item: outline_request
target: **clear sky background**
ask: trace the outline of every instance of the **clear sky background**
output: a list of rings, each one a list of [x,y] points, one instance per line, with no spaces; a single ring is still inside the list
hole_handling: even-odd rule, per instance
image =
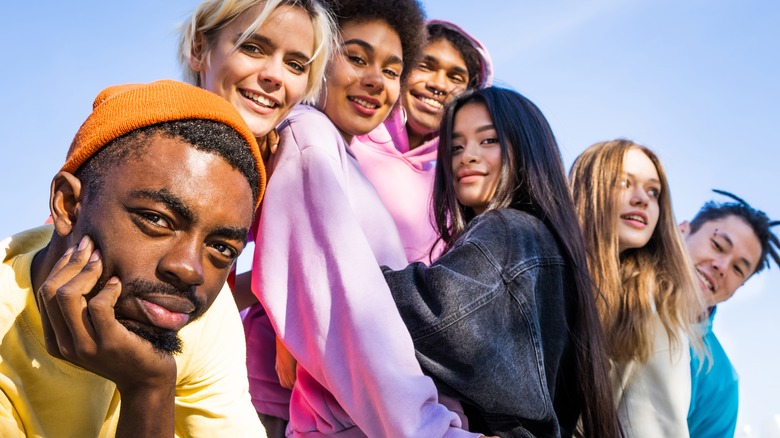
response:
[[[429,0],[424,3],[429,17],[455,21],[483,41],[493,56],[497,84],[516,89],[535,102],[549,119],[560,145],[567,168],[581,151],[594,142],[622,137],[644,144],[658,153],[668,173],[677,220],[690,219],[705,200],[719,199],[710,189],[719,188],[734,192],[779,220],[777,130],[780,126],[780,2],[709,0],[552,0],[543,2],[528,0]],[[71,139],[90,110],[93,99],[101,89],[111,84],[181,78],[176,56],[177,28],[199,1],[182,0],[115,2],[76,0],[72,1],[10,2],[3,6],[2,51],[0,55],[0,200],[0,237],[40,224],[48,216],[47,203],[50,180],[63,163]],[[738,437],[780,437],[780,365],[780,269],[774,266],[748,282],[730,301],[720,307],[714,328],[741,377]]]

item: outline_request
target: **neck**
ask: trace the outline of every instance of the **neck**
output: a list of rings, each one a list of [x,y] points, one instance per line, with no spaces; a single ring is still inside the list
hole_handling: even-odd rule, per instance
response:
[[[417,133],[411,129],[407,123],[407,133],[409,144],[410,151],[411,150],[421,146],[424,142],[433,137],[433,134],[425,134]]]

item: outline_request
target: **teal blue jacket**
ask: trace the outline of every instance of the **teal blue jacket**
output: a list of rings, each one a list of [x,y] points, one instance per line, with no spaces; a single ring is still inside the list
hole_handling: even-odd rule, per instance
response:
[[[699,358],[695,352],[691,352],[691,366],[692,384],[691,403],[687,421],[691,438],[714,438],[733,437],[736,429],[738,406],[738,376],[723,348],[712,330],[712,322],[717,308],[713,308],[708,320],[704,343],[712,358],[712,363],[706,358]]]

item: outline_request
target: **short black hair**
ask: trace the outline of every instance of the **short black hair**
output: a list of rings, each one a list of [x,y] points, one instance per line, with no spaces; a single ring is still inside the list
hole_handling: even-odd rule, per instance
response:
[[[758,273],[769,266],[769,255],[780,267],[780,256],[777,251],[780,247],[780,239],[771,231],[771,227],[780,224],[780,221],[771,221],[763,211],[755,209],[742,199],[726,191],[714,189],[714,192],[731,198],[737,202],[720,203],[713,201],[706,202],[690,222],[690,233],[692,234],[698,231],[704,223],[725,218],[731,216],[735,216],[744,220],[751,228],[760,242],[762,250],[757,266],[754,273]]]
[[[420,3],[415,0],[336,0],[331,3],[332,10],[340,28],[346,23],[353,21],[362,22],[374,20],[380,20],[385,22],[398,33],[401,43],[404,68],[400,79],[402,84],[419,60],[425,40],[424,28],[425,16],[424,11]]]
[[[256,200],[259,192],[260,177],[255,158],[246,140],[230,126],[216,121],[201,119],[187,119],[164,122],[140,128],[130,132],[111,141],[81,165],[74,174],[82,183],[87,195],[98,196],[105,178],[110,176],[110,170],[129,159],[140,157],[145,151],[146,140],[156,136],[167,138],[178,138],[202,151],[216,154],[224,159],[234,168],[244,175],[252,190],[253,200]]]
[[[427,26],[428,38],[427,45],[443,39],[447,41],[454,46],[456,50],[460,53],[466,64],[469,80],[467,84],[467,89],[473,89],[478,88],[480,84],[485,78],[480,77],[483,60],[472,42],[465,36],[461,33],[440,23],[432,23]]]

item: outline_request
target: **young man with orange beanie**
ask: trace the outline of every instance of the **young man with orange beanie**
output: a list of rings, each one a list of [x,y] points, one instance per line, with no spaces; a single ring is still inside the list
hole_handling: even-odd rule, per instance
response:
[[[265,174],[256,139],[234,108],[220,97],[196,87],[172,81],[109,87],[96,97],[93,110],[74,138],[63,167],[53,178],[49,200],[53,224],[26,231],[0,242],[0,430],[0,436],[232,436],[263,436],[264,432],[249,400],[242,326],[229,292],[221,293],[228,272],[245,245],[248,228],[265,186]]]

